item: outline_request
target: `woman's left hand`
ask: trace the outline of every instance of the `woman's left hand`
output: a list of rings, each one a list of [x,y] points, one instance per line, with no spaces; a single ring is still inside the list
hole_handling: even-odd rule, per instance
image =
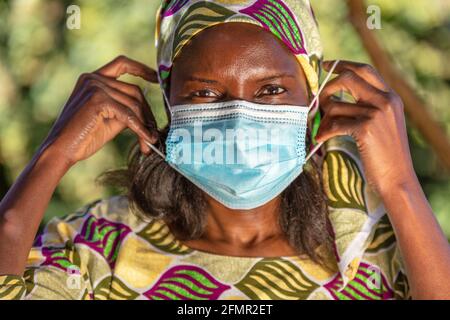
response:
[[[323,116],[316,140],[320,142],[336,136],[345,135],[352,136],[355,140],[359,150],[367,181],[372,188],[382,196],[391,192],[403,184],[413,181],[415,175],[409,149],[402,100],[385,82],[374,68],[369,65],[345,61],[341,61],[333,72],[339,75],[327,84],[321,94],[320,105],[323,112]],[[348,92],[354,97],[355,103],[338,101],[333,95],[342,91]],[[323,64],[325,70],[329,70],[334,61],[328,61]]]

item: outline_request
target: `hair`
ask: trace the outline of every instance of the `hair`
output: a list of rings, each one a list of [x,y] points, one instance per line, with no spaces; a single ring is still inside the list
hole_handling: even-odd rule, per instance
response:
[[[142,154],[137,142],[130,149],[126,168],[104,172],[98,179],[102,184],[112,185],[124,190],[129,200],[132,210],[144,219],[153,218],[162,220],[169,228],[176,238],[182,241],[201,238],[205,230],[207,201],[203,192],[187,179],[176,171],[158,155],[153,151],[148,155]],[[332,237],[328,219],[328,209],[321,178],[321,173],[317,164],[313,161],[309,161],[305,166],[303,171],[281,194],[281,205],[279,217],[279,224],[289,243],[300,255],[306,255],[312,260],[326,267],[325,256],[320,252],[330,252]],[[155,146],[165,154],[165,142],[168,132],[167,128],[160,131],[160,138]]]

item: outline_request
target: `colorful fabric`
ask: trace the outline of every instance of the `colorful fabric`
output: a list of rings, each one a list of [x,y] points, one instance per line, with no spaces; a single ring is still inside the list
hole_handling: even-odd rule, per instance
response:
[[[322,165],[325,190],[329,200],[330,219],[334,233],[335,252],[328,253],[326,267],[320,266],[305,257],[289,256],[271,258],[259,257],[233,257],[199,251],[186,246],[176,239],[164,222],[155,219],[144,222],[130,209],[126,197],[118,196],[95,202],[63,218],[54,218],[37,238],[28,258],[26,270],[23,276],[6,275],[0,276],[0,299],[139,299],[160,300],[197,299],[201,300],[218,299],[402,299],[409,298],[409,287],[393,231],[381,202],[366,184],[355,144],[348,138],[339,137],[328,141],[325,146],[327,152]]]
[[[318,91],[318,72],[319,66],[318,62],[322,56],[322,49],[318,29],[312,8],[308,0],[200,0],[164,0],[157,14],[156,33],[157,61],[160,84],[163,90],[168,89],[168,82],[173,61],[180,52],[184,45],[198,33],[207,28],[221,23],[236,22],[250,23],[259,26],[272,33],[284,43],[292,52],[296,56],[304,71],[313,94]]]

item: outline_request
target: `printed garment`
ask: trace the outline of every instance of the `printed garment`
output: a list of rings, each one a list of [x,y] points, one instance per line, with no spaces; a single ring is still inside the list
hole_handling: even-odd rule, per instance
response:
[[[312,93],[316,93],[318,88],[319,61],[322,57],[322,46],[316,20],[309,0],[163,0],[156,17],[156,40],[158,72],[160,85],[163,90],[167,89],[173,62],[184,46],[197,34],[207,28],[218,24],[234,22],[249,23],[258,26],[271,33],[286,45],[299,61],[307,79]]]
[[[37,238],[28,258],[26,270],[23,277],[10,275],[0,276],[0,299],[235,299],[409,299],[409,287],[393,231],[380,199],[366,185],[360,161],[357,156],[356,146],[350,138],[340,137],[328,141],[325,146],[327,150],[322,166],[325,189],[329,200],[330,218],[334,233],[335,251],[330,253],[326,268],[322,267],[308,259],[296,256],[271,258],[237,257],[214,254],[192,249],[177,241],[163,222],[155,220],[144,222],[131,212],[126,197],[119,196],[97,201],[64,218],[54,218]]]

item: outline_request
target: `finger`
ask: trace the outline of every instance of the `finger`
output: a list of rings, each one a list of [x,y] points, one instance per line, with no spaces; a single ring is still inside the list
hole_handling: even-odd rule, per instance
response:
[[[139,86],[121,81],[111,78],[106,77],[99,74],[91,73],[84,76],[85,81],[85,85],[89,85],[89,82],[94,79],[129,96],[139,101],[142,105],[141,109],[143,116],[145,125],[153,130],[157,131],[157,127],[156,120],[152,112],[152,110],[142,92]]]
[[[112,112],[114,116],[117,120],[121,122],[134,132],[138,137],[141,150],[143,153],[148,154],[151,150],[146,143],[147,142],[153,144],[157,142],[151,135],[140,120],[138,116],[129,108],[115,101],[112,103],[107,103],[107,112]]]
[[[156,129],[156,125],[147,125],[147,119],[144,114],[144,111],[149,105],[143,106],[142,103],[133,97],[126,94],[114,88],[110,87],[101,81],[101,79],[96,79],[92,78],[89,83],[89,87],[97,87],[104,91],[107,95],[117,102],[129,108],[138,116],[140,121],[148,128],[151,135],[154,139],[158,139],[158,133]]]
[[[370,118],[363,116],[352,117],[346,116],[327,116],[322,119],[316,138],[317,142],[323,142],[337,136],[352,136],[356,141],[357,139],[356,134],[359,127]]]
[[[89,100],[90,95],[87,89],[86,83],[79,80],[76,85],[80,87],[73,91],[70,97],[64,105],[58,116],[58,119],[65,118],[70,118],[70,115],[74,114],[81,106]],[[58,124],[62,122],[57,121]]]
[[[150,82],[158,83],[158,80],[156,71],[141,63],[137,61],[131,59],[125,56],[119,56],[104,66],[94,72],[107,77],[113,78],[117,78],[124,74],[129,74],[140,77]]]
[[[100,93],[106,98],[102,98],[102,102],[99,106],[105,108],[104,113],[104,118],[111,118],[111,115],[121,122],[123,123],[136,133],[140,139],[140,143],[143,151],[149,149],[145,142],[149,142],[153,144],[158,141],[158,134],[153,133],[148,130],[145,126],[140,117],[138,113],[134,112],[131,108],[123,104],[117,100],[106,90],[101,89]],[[133,126],[128,125],[131,123]]]
[[[90,82],[94,79],[102,82],[103,83],[120,91],[122,91],[128,95],[133,97],[143,102],[145,99],[143,95],[138,86],[121,81],[111,78],[109,78],[100,74],[94,73],[83,73],[78,79],[75,88],[70,96],[69,101],[79,95],[83,89],[81,88],[88,86]]]
[[[362,102],[371,105],[384,104],[386,101],[386,93],[376,88],[360,77],[357,74],[350,70],[345,70],[335,78],[329,81],[323,90],[319,99],[321,104],[332,96],[338,92],[345,91],[352,95],[358,103]]]
[[[333,117],[340,116],[358,117],[359,116],[370,116],[377,108],[369,105],[361,104],[356,104],[339,101],[334,100],[332,96],[328,101],[320,106],[321,110],[323,111],[324,117],[327,116]]]
[[[134,98],[141,102],[142,106],[142,111],[144,119],[144,124],[151,128],[156,129],[157,127],[155,118],[152,112],[151,108],[146,99],[140,87],[136,85],[128,83],[118,80],[110,78],[97,74],[92,74],[92,78],[96,79],[117,90],[124,93],[129,96]]]
[[[346,70],[352,71],[376,88],[383,91],[388,92],[390,91],[390,88],[375,68],[368,64],[361,63],[349,61],[341,60],[333,72],[339,74]],[[323,68],[328,71],[330,70],[335,60],[328,61],[323,61]]]
[[[102,82],[103,83],[134,98],[141,102],[142,102],[146,101],[142,92],[139,86],[125,82],[115,79],[106,77],[99,74],[97,74],[93,73],[92,75],[91,73],[91,79],[95,79]]]
[[[114,88],[110,87],[101,81],[97,79],[91,79],[88,86],[90,88],[96,87],[100,89],[105,92],[108,96],[112,98],[116,101],[131,109],[138,116],[140,121],[144,122],[143,114],[141,104],[141,102],[134,98],[122,92],[117,90]]]
[[[88,79],[88,77],[92,74],[88,73],[82,73],[78,78],[74,88],[69,98],[68,99],[68,103],[70,102],[78,96],[80,96],[80,91],[86,83]]]

